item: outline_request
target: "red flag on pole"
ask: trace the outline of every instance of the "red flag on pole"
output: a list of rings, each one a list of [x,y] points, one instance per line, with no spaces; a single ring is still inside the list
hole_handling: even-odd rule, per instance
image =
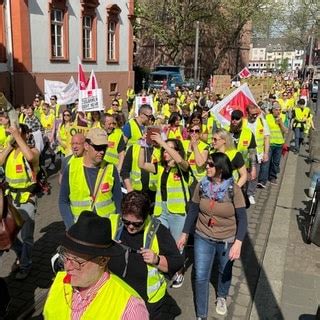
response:
[[[251,104],[257,105],[257,104],[247,84],[245,83],[235,90],[221,101],[217,104],[213,106],[211,110],[214,114],[218,122],[222,123],[222,126],[229,125],[232,111],[237,109],[241,110],[246,115],[246,105]]]
[[[79,56],[78,59],[78,86],[79,90],[85,90],[87,86],[87,81],[86,83],[85,75],[82,64],[81,63]]]
[[[243,79],[248,78],[252,75],[251,74],[248,68],[246,67],[242,69],[239,73],[240,78],[245,78]]]
[[[98,89],[98,85],[96,77],[94,72],[92,69],[89,80],[87,84],[87,87],[85,87],[89,90],[96,89]]]

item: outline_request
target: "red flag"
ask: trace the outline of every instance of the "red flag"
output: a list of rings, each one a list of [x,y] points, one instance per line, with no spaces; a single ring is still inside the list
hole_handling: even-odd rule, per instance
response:
[[[248,78],[252,75],[251,74],[248,68],[246,67],[242,69],[239,73],[240,78]]]
[[[231,115],[232,111],[237,109],[241,110],[246,115],[246,105],[251,104],[257,105],[255,100],[247,84],[245,83],[235,90],[212,108],[211,110],[214,114],[218,122],[219,122],[224,126],[230,124]]]
[[[86,83],[85,75],[82,64],[81,63],[79,56],[78,59],[78,86],[79,90],[85,90],[87,86],[87,81]]]
[[[89,90],[98,89],[98,85],[96,77],[94,72],[92,69],[90,76],[89,81],[88,81],[86,89]]]

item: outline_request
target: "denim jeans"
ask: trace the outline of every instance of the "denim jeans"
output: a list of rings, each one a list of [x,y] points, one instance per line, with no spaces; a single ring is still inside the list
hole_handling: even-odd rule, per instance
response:
[[[266,184],[268,180],[271,180],[272,178],[276,179],[277,175],[280,171],[280,164],[282,153],[282,145],[280,146],[270,146],[269,155],[269,161],[261,164],[260,172],[259,177],[259,182]]]
[[[160,216],[158,218],[163,225],[168,228],[171,234],[175,240],[176,241],[178,240],[182,232],[184,224],[186,217],[186,215],[182,215],[169,212],[168,208],[167,207],[167,203],[164,201],[162,201],[162,212]]]
[[[298,152],[299,151],[301,142],[302,142],[304,137],[304,132],[300,129],[302,128],[294,128],[294,134],[295,148]]]
[[[247,195],[249,196],[253,196],[255,195],[258,181],[259,173],[260,173],[261,163],[257,162],[256,165],[256,178],[247,182]]]
[[[221,297],[225,298],[228,294],[231,283],[233,262],[229,260],[229,253],[232,243],[219,242],[205,238],[196,233],[194,234],[194,259],[195,281],[195,294],[196,316],[206,318],[208,311],[209,285],[215,255],[217,255],[219,266],[218,284],[217,297]]]
[[[36,206],[29,202],[20,205],[16,207],[21,214],[24,221],[24,223],[20,232],[21,240],[17,237],[13,243],[12,248],[15,252],[20,262],[20,269],[24,270],[28,270],[31,268],[32,260],[32,254],[34,242],[35,215],[36,211]],[[31,199],[36,202],[36,198]]]

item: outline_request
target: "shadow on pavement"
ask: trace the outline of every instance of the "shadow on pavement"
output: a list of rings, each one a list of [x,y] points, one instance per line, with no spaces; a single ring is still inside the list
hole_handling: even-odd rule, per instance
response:
[[[34,305],[39,295],[46,294],[47,289],[51,286],[52,280],[54,276],[51,270],[50,260],[58,245],[65,230],[63,222],[55,222],[40,230],[40,233],[44,233],[42,237],[35,242],[33,256],[33,266],[30,275],[25,280],[21,281],[15,280],[14,275],[9,275],[6,279],[11,298],[11,302],[9,307],[9,311],[6,319],[11,320],[18,319],[28,319],[34,310]]]

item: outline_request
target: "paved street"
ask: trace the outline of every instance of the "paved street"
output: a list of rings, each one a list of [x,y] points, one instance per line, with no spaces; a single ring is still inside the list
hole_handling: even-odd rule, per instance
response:
[[[309,186],[309,179],[307,175],[309,168],[303,155],[298,157],[290,153],[285,168],[285,179],[277,186],[270,186],[264,190],[259,190],[256,198],[257,204],[249,208],[249,223],[248,236],[245,242],[241,260],[236,262],[234,268],[232,286],[230,291],[229,310],[226,319],[315,319],[315,315],[320,299],[320,249],[314,245],[308,245],[303,242],[300,229],[303,229],[304,213],[309,200],[304,192]],[[36,219],[36,238],[33,270],[29,278],[22,282],[18,282],[9,276],[10,267],[15,258],[12,252],[6,253],[2,259],[2,263],[0,275],[6,277],[13,298],[8,319],[37,319],[42,307],[42,303],[53,276],[50,270],[49,260],[56,247],[63,232],[63,228],[57,206],[57,177],[51,179],[53,187],[52,195],[43,197],[39,202],[39,213]],[[192,267],[189,267],[183,287],[179,289],[169,289],[183,311],[178,320],[187,320],[195,318],[192,294],[192,288],[191,279]],[[210,301],[210,319],[224,319],[217,315],[214,310],[215,292],[212,286]],[[216,279],[211,279],[214,284]]]

